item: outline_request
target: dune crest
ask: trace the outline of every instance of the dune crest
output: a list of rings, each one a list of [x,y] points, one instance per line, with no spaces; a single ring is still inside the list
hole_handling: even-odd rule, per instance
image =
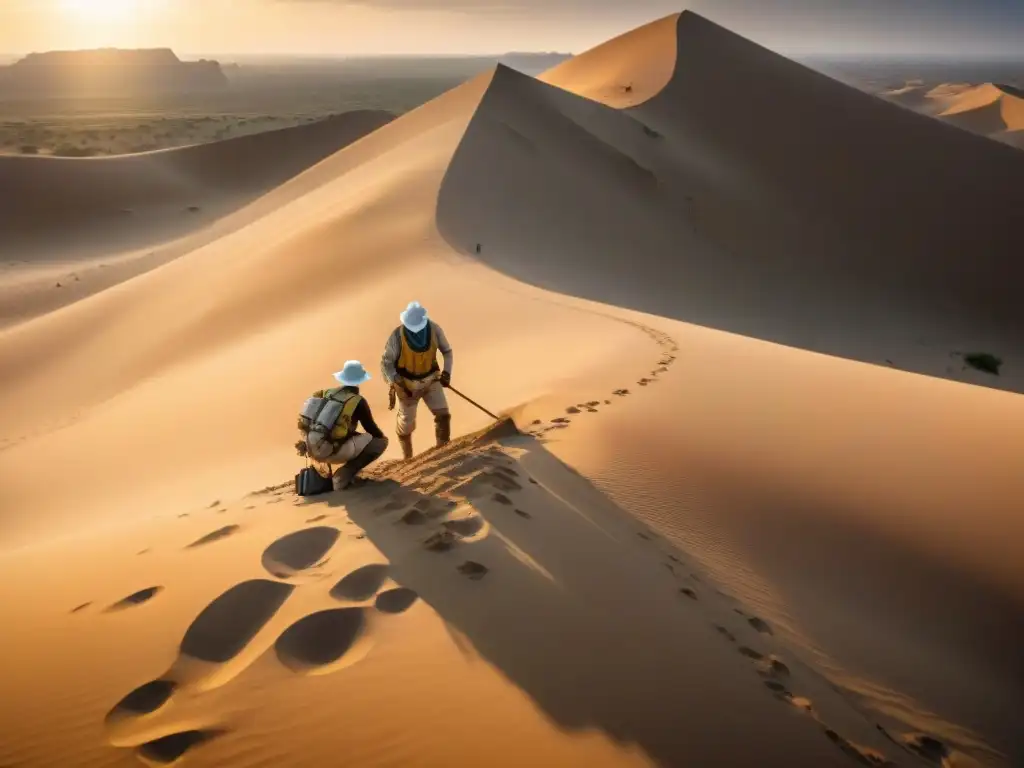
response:
[[[960,93],[948,98],[948,105],[938,116],[967,130],[987,135],[1024,130],[1024,94],[1010,86],[986,83]]]

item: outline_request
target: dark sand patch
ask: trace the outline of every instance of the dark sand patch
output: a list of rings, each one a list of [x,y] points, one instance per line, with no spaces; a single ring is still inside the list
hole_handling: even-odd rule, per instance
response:
[[[238,584],[220,595],[205,608],[190,625],[181,642],[180,649],[182,654],[207,662],[222,663],[229,661],[244,649],[275,614],[294,589],[293,585],[262,579],[255,579]]]
[[[340,535],[340,530],[325,525],[311,528],[300,530],[279,538],[267,547],[262,556],[262,564],[269,573],[280,578],[288,578],[319,563],[336,542]]]
[[[275,653],[283,665],[296,672],[304,672],[336,662],[352,649],[366,630],[365,610],[361,608],[342,608],[322,611],[306,616],[287,629],[275,642]]]
[[[360,602],[371,599],[381,588],[389,576],[389,567],[385,564],[369,564],[353,571],[341,579],[329,592],[334,599]]]

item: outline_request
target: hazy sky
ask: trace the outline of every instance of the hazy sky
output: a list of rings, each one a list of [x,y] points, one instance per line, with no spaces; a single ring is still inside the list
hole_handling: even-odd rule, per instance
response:
[[[872,51],[962,53],[1019,52],[1024,35],[1024,0],[0,0],[0,52],[16,54],[37,50],[107,46],[134,47],[168,46],[183,54],[220,53],[294,53],[344,55],[383,53],[497,53],[509,50],[553,50],[577,52],[645,22],[688,7],[765,45],[787,53]]]

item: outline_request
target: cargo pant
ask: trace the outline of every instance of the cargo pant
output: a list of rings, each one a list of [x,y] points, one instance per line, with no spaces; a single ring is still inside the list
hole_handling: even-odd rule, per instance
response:
[[[402,380],[412,393],[412,398],[408,397],[399,389],[397,395],[398,406],[396,421],[396,432],[399,437],[411,436],[416,427],[416,420],[419,401],[422,399],[427,407],[435,417],[449,414],[449,407],[444,390],[438,378],[434,376],[421,381]]]
[[[332,465],[343,465],[350,461],[361,453],[373,439],[371,435],[363,433],[356,433],[342,443],[336,450],[318,433],[310,433],[307,441],[309,457],[317,461]]]

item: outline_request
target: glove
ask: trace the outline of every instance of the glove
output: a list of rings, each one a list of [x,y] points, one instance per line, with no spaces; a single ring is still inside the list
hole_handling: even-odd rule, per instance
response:
[[[440,376],[440,382],[443,387],[449,387],[451,380],[451,376],[449,372],[443,371]]]

